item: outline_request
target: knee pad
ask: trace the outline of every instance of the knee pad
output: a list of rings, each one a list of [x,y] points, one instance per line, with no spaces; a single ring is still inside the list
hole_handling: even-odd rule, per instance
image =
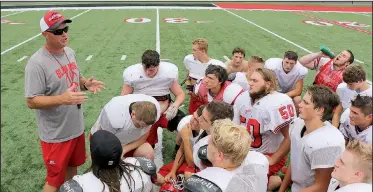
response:
[[[178,125],[182,118],[184,118],[186,116],[184,112],[183,112],[179,109],[176,115],[173,119],[168,122],[168,124],[167,128],[170,132],[171,130],[171,132],[176,130]]]

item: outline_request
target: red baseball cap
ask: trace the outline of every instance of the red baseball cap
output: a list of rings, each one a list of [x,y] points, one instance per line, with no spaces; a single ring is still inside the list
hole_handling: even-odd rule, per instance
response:
[[[41,31],[43,32],[47,30],[53,30],[57,29],[60,24],[65,23],[70,23],[73,21],[70,19],[65,19],[65,17],[63,15],[56,11],[49,11],[41,18],[40,23]]]

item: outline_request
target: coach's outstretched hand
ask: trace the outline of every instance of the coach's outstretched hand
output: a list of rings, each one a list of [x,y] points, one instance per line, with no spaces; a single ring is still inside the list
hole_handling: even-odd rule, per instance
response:
[[[86,84],[84,84],[86,88],[90,91],[95,94],[101,91],[101,89],[105,89],[104,84],[103,82],[96,80],[95,81],[93,77],[91,77],[84,83]]]
[[[67,105],[71,105],[80,104],[84,103],[88,98],[84,92],[77,92],[77,87],[78,86],[74,85],[70,87],[61,95],[61,99],[63,103],[63,104]]]

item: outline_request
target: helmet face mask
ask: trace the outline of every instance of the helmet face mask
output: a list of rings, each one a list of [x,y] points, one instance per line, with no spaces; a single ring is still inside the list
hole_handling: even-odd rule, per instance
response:
[[[183,186],[184,181],[185,179],[183,174],[180,174],[176,176],[176,182],[175,180],[171,178],[169,183],[167,183],[163,184],[161,188],[160,187],[160,192],[183,192],[184,187]]]

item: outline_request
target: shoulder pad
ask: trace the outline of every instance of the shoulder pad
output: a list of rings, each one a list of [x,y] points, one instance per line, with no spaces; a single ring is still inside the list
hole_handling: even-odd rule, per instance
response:
[[[151,160],[143,157],[132,157],[134,158],[138,161],[143,172],[151,176],[155,174],[156,174],[156,167],[155,163]]]
[[[236,72],[229,74],[229,75],[227,80],[232,82],[233,81],[235,80],[237,72]]]
[[[82,188],[76,180],[72,179],[67,181],[59,188],[58,192],[83,192],[83,189]]]
[[[184,192],[222,192],[222,191],[219,186],[212,182],[204,178],[200,177],[196,175],[192,175],[185,183],[184,181]]]
[[[199,157],[201,161],[204,166],[211,167],[212,165],[212,163],[208,160],[207,155],[207,146],[209,145],[205,145],[201,147],[200,147],[198,151],[198,157]]]

